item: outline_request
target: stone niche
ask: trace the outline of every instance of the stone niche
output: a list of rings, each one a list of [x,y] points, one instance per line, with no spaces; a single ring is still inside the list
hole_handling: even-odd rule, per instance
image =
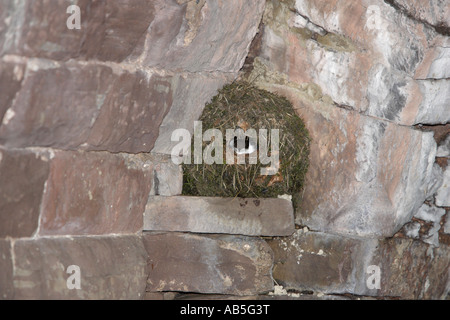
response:
[[[282,236],[291,235],[294,230],[294,210],[304,186],[303,185],[309,162],[309,136],[304,124],[295,112],[288,100],[280,96],[255,87],[249,82],[237,81],[222,88],[205,107],[198,121],[194,122],[193,137],[187,129],[175,130],[171,140],[180,139],[180,143],[173,148],[171,156],[173,162],[182,164],[183,176],[182,196],[168,197],[155,196],[147,205],[144,218],[144,230],[237,234],[255,236]]]

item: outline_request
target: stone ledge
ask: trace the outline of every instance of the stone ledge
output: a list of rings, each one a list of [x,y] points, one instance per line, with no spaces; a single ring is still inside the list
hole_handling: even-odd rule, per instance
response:
[[[291,235],[295,230],[293,210],[292,204],[289,200],[273,198],[249,198],[245,199],[241,198],[202,197],[184,196],[166,197],[157,196],[149,198],[144,214],[144,230],[155,231],[175,231],[199,233],[215,233],[236,234],[252,236],[284,236]]]

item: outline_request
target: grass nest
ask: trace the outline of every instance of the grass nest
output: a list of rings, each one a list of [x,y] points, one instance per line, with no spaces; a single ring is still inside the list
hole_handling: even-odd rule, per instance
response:
[[[226,129],[241,128],[245,131],[253,127],[257,132],[261,129],[279,129],[279,169],[276,174],[266,175],[261,175],[261,168],[269,166],[262,164],[258,156],[256,164],[251,164],[246,156],[245,164],[226,164],[225,154],[222,163],[204,164],[183,164],[183,194],[195,196],[246,197],[269,198],[285,194],[292,195],[295,206],[296,199],[302,189],[309,163],[310,138],[302,119],[298,117],[289,101],[283,97],[255,87],[249,83],[240,81],[233,83],[222,88],[216,96],[205,107],[199,120],[202,121],[202,132],[214,128],[222,131],[224,148],[229,147],[230,141],[226,141]],[[272,146],[269,142],[268,155],[271,156]],[[203,150],[211,142],[203,142]]]

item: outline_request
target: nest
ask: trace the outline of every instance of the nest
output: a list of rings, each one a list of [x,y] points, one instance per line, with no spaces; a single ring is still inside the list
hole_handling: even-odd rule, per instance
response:
[[[285,98],[267,91],[259,89],[246,82],[236,82],[226,86],[205,106],[201,118],[203,132],[213,128],[218,129],[222,132],[224,149],[233,147],[233,141],[227,141],[226,130],[240,128],[245,132],[251,128],[259,132],[260,129],[267,129],[270,138],[271,129],[279,129],[279,167],[278,172],[261,176],[261,168],[267,168],[268,164],[262,164],[259,156],[256,163],[252,163],[247,155],[244,164],[226,164],[225,150],[222,164],[183,164],[183,194],[197,196],[246,197],[256,197],[267,198],[285,194],[295,196],[299,194],[302,189],[309,163],[309,151],[310,141],[308,133],[303,122],[296,114],[290,102]],[[268,147],[268,157],[273,152],[271,143],[267,143]],[[244,142],[245,148],[249,147],[248,137]],[[209,143],[203,142],[203,150]],[[258,140],[258,145],[263,142]],[[254,152],[260,152],[259,148]]]

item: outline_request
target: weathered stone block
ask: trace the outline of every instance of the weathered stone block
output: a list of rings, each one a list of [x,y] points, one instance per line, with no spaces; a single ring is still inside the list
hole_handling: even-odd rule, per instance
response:
[[[1,90],[0,95],[1,96],[0,103],[0,119],[3,119],[6,112],[10,107],[17,93],[20,89],[21,85],[24,75],[25,66],[21,64],[8,63],[0,62],[0,86]],[[8,121],[9,117],[13,115],[9,114],[4,121]]]
[[[0,12],[2,12],[2,25],[0,25],[0,54],[14,54],[58,60],[67,60],[72,58],[93,59],[104,61],[122,61],[131,54],[138,42],[142,38],[156,14],[153,1],[140,0],[126,1],[96,1],[82,0],[75,2],[80,8],[80,29],[69,30],[66,23],[71,14],[67,12],[67,8],[73,3],[63,0],[59,0],[48,2],[40,2],[28,0],[18,1],[1,1],[0,6]]]
[[[144,65],[173,70],[186,70],[190,72],[209,71],[238,72],[243,64],[251,42],[255,35],[262,16],[265,1],[260,0],[242,1],[237,0],[227,1],[188,1],[184,0],[170,1],[159,0],[155,2],[156,14],[145,39],[142,39],[135,55]]]
[[[295,289],[300,291],[311,290],[315,292],[330,293],[339,293],[354,292],[357,283],[364,281],[364,254],[368,247],[373,246],[376,240],[365,240],[355,239],[329,234],[299,230],[291,236],[286,238],[277,238],[267,241],[274,253],[274,261],[273,276],[276,282],[288,289]]]
[[[0,31],[0,55],[13,54],[57,60],[81,59],[120,62],[127,60],[138,61],[147,66],[176,70],[182,69],[193,72],[202,71],[214,71],[237,72],[242,66],[252,39],[256,33],[262,14],[265,2],[261,0],[220,2],[212,1],[159,0],[155,1],[138,0],[117,2],[80,0],[76,3],[80,8],[80,29],[69,30],[66,22],[70,15],[66,12],[70,2],[63,0],[41,3],[27,0],[18,2],[12,1],[3,1],[0,5],[1,18]]]
[[[268,242],[274,253],[274,263],[273,276],[276,281],[288,289],[305,290],[325,293],[351,293],[357,295],[412,299],[445,299],[450,288],[448,281],[450,260],[450,248],[446,244],[436,249],[420,241],[415,241],[407,239],[389,239],[383,240],[373,239],[351,238],[316,232],[306,232],[299,230],[293,236],[286,238],[276,238]],[[379,267],[379,272],[375,275],[372,270],[371,266]],[[374,275],[379,277],[379,289],[373,279]]]
[[[171,156],[162,154],[154,154],[152,153],[145,157],[151,159],[153,166],[153,183],[151,187],[150,195],[172,196],[181,195],[182,191],[183,179],[183,171],[181,166],[176,164],[172,161]]]
[[[14,299],[142,299],[145,293],[146,267],[147,254],[140,237],[136,236],[112,236],[108,237],[49,238],[18,240],[14,242]],[[68,267],[73,265],[78,266],[79,270],[80,289],[69,289],[67,283],[76,284],[75,280],[69,279],[74,272],[67,273]]]
[[[251,295],[270,291],[274,287],[271,275],[272,259],[272,253],[265,241],[260,239],[240,236],[203,236],[190,234],[170,233],[145,233],[143,237],[149,257],[148,263],[149,275],[147,282],[147,291],[172,291],[242,295]]]
[[[434,28],[420,21],[408,18],[403,12],[383,1],[367,1],[359,3],[350,0],[326,2],[311,0],[300,0],[287,4],[276,1],[268,2],[264,20],[265,25],[260,56],[274,64],[275,70],[285,74],[290,81],[298,83],[314,83],[319,87],[322,93],[332,99],[336,104],[348,107],[368,115],[389,120],[401,124],[410,125],[420,123],[447,123],[450,119],[450,112],[443,107],[448,99],[448,90],[439,90],[438,87],[447,88],[446,64],[450,56],[448,48],[448,38],[441,35]],[[436,16],[443,14],[448,7],[443,8],[436,5]],[[438,84],[434,79],[441,79]]]
[[[49,173],[49,165],[46,159],[41,158],[33,152],[22,150],[14,150],[0,149],[0,238],[8,237],[31,237],[36,231],[38,227],[40,208],[46,181]]]
[[[438,147],[436,156],[439,157],[445,157],[450,158],[450,134],[449,134],[446,139],[441,142]]]
[[[436,149],[436,145],[431,132],[423,132],[365,116],[355,112],[336,107],[325,100],[315,98],[309,93],[293,85],[279,85],[262,82],[258,84],[265,89],[279,93],[289,98],[308,129],[311,137],[310,166],[307,174],[301,202],[296,214],[296,222],[301,225],[306,225],[315,230],[343,234],[355,234],[361,236],[391,236],[409,221],[424,201],[432,184],[432,175]]]
[[[81,235],[115,233],[134,233],[142,230],[144,209],[149,195],[153,177],[152,162],[146,159],[144,155],[114,155],[104,152],[58,152],[54,152],[54,157],[51,161],[50,172],[42,205],[42,212],[39,235]]]
[[[209,77],[199,76],[186,77],[184,76],[175,76],[174,79],[176,90],[172,105],[170,109],[159,127],[159,135],[151,152],[169,155],[171,154],[173,147],[177,145],[180,141],[172,141],[172,134],[175,129],[186,129],[190,131],[191,135],[193,134],[194,122],[198,120],[206,104],[212,97],[216,95],[218,90],[224,85],[235,78],[231,75],[218,75]]]
[[[449,293],[450,287],[449,277],[450,265],[450,247],[447,245],[442,245],[438,248],[434,248],[419,241],[400,239],[388,239],[380,241],[378,246],[372,255],[371,264],[380,266],[381,276],[380,290],[368,290],[366,286],[366,293],[377,291],[372,295],[382,296],[401,297],[405,299],[445,299]]]
[[[144,230],[155,231],[175,231],[201,233],[216,233],[237,234],[253,236],[282,236],[291,235],[295,229],[292,203],[288,200],[282,199],[270,199],[266,198],[258,199],[225,198],[215,197],[203,197],[178,196],[174,197],[150,197],[144,213]]]
[[[68,149],[107,150],[113,152],[128,152],[133,153],[150,151],[159,133],[158,128],[172,104],[172,89],[171,78],[145,74],[139,71],[133,72],[117,70],[101,65],[84,65],[72,62],[59,67],[52,63],[47,63],[42,60],[32,60],[28,62],[27,75],[22,82],[22,86],[0,127],[0,143],[9,147],[21,147],[36,146]],[[2,90],[1,95],[8,94]]]
[[[11,252],[11,240],[0,240],[0,271],[1,269],[0,276],[0,300],[13,299],[14,295],[13,270],[13,264]]]
[[[443,177],[443,182],[439,189],[437,190],[435,198],[435,202],[437,206],[448,207],[450,207],[450,166],[447,166],[447,167],[444,172]]]
[[[447,1],[431,0],[419,0],[415,1],[399,0],[390,0],[385,2],[387,2],[401,10],[406,14],[412,17],[417,20],[422,21],[433,26],[440,28],[450,28],[450,5]]]
[[[450,119],[450,80],[443,79],[439,80],[432,80],[418,81],[422,98],[421,104],[419,106],[419,110],[416,116],[414,123],[421,123],[434,124],[447,123]]]

